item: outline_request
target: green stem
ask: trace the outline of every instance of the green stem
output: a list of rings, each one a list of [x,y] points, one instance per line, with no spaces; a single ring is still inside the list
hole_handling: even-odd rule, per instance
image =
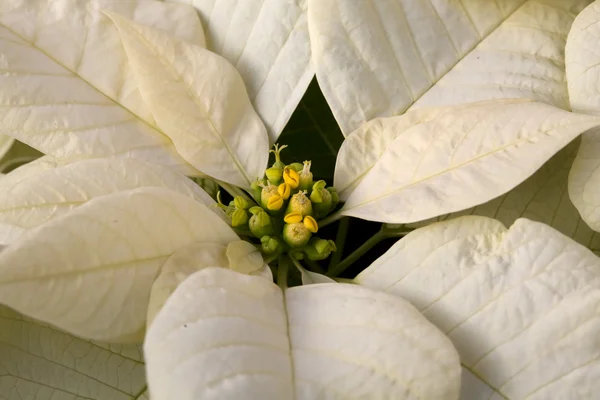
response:
[[[288,266],[289,265],[288,261],[288,257],[286,257],[282,255],[279,259],[278,267],[277,272],[277,284],[283,291],[287,288]]]
[[[340,219],[345,216],[338,211],[339,212],[334,213],[319,221],[318,222],[319,228],[325,227],[326,226]]]
[[[331,269],[335,265],[339,263],[343,254],[344,246],[347,236],[348,232],[348,228],[350,219],[347,216],[341,219],[339,224],[335,242],[336,246],[336,250],[331,257],[330,262],[328,268]]]
[[[273,261],[278,258],[279,255],[275,254],[276,255],[272,255],[266,258],[264,258],[264,262],[267,264],[269,264]]]
[[[251,198],[246,192],[239,188],[233,185],[217,180],[216,182],[226,191],[233,197],[240,196],[252,204],[256,202]]]
[[[382,229],[380,230],[342,261],[328,270],[327,276],[331,277],[335,277],[342,273],[351,265],[357,260],[361,257],[379,242],[386,238],[386,236]]]

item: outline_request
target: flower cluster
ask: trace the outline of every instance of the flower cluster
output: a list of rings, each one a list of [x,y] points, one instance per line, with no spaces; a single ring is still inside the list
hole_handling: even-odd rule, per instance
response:
[[[323,180],[314,181],[311,171],[311,161],[297,162],[287,165],[281,161],[281,151],[288,146],[275,144],[273,151],[276,160],[271,167],[266,170],[263,178],[259,178],[251,185],[252,195],[256,204],[238,195],[226,207],[219,198],[219,204],[231,218],[232,226],[237,229],[248,229],[254,237],[260,239],[260,246],[262,253],[271,258],[286,252],[298,259],[306,257],[312,260],[324,260],[336,249],[334,242],[314,236],[318,231],[318,220],[326,216],[335,209],[339,202],[339,197],[334,187],[327,187],[327,183]]]

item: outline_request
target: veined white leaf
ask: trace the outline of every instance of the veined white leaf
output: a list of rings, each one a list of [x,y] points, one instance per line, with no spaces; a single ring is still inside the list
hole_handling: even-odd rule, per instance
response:
[[[600,115],[600,87],[599,83],[600,73],[600,55],[597,48],[600,37],[600,2],[596,1],[588,7],[577,17],[569,34],[566,49],[566,67],[571,105],[575,111]],[[569,196],[585,221],[596,231],[600,231],[600,192],[598,188],[600,184],[600,175],[597,171],[600,167],[600,130],[595,130],[584,133],[580,150],[574,162],[569,178]]]
[[[5,246],[17,239],[24,234],[26,230],[18,226],[2,222],[0,222],[0,250]]]
[[[600,28],[597,23],[600,19],[600,2],[595,1],[577,16],[568,35],[565,52],[566,72],[571,108],[577,112],[600,114],[600,53],[598,53],[598,42],[600,38]]]
[[[150,295],[147,316],[147,326],[149,327],[164,304],[179,285],[192,274],[205,268],[212,267],[228,268],[234,270],[241,265],[248,264],[257,266],[256,270],[251,271],[248,275],[258,275],[271,282],[273,281],[271,270],[264,262],[260,252],[256,251],[254,263],[248,256],[247,246],[252,246],[255,251],[257,249],[249,243],[244,241],[233,241],[226,246],[222,244],[213,242],[194,243],[174,253],[167,261],[162,268],[152,287]]]
[[[508,231],[500,222],[482,217],[464,217],[431,225],[413,232],[405,237],[355,279],[356,283],[405,297],[453,341],[459,352],[463,366],[471,371],[488,385],[510,399],[593,398],[600,388],[600,259],[587,249],[544,224],[519,218]],[[468,399],[489,398],[471,395]],[[469,387],[462,390],[473,393]]]
[[[135,160],[119,159],[92,159],[78,162],[46,170],[9,184],[4,184],[0,179],[0,188],[3,194],[0,198],[0,222],[27,229],[41,225],[52,219],[56,218],[95,198],[111,194],[143,187],[163,187],[188,196],[210,207],[215,204],[214,200],[190,179],[163,167]],[[214,206],[212,210],[225,218],[224,214]]]
[[[149,296],[152,285],[162,266],[174,252],[194,242],[212,242],[226,244],[239,239],[230,227],[206,206],[185,195],[161,188],[141,188],[96,198],[68,213],[26,233],[18,240],[0,252],[0,303],[5,304],[24,314],[51,324],[79,336],[104,341],[142,341]]]
[[[360,182],[392,144],[396,138],[414,126],[430,121],[449,111],[455,112],[472,106],[471,102],[466,104],[449,107],[433,107],[408,111],[404,115],[387,118],[377,118],[365,123],[346,137],[339,151],[337,156],[334,180],[336,188],[341,199],[345,201]]]
[[[114,13],[108,13],[117,27],[133,69],[136,74],[142,95],[153,114],[158,124],[173,141],[180,154],[191,164],[202,172],[220,180],[242,187],[248,188],[256,178],[263,176],[268,160],[269,141],[265,127],[253,109],[247,95],[243,80],[233,66],[223,58],[203,48],[170,36],[159,30],[138,24]]]
[[[506,226],[511,226],[518,218],[525,218],[546,224],[566,235],[600,255],[600,234],[592,230],[581,218],[578,211],[570,200],[567,191],[567,183],[570,170],[580,145],[580,140],[575,140],[555,155],[530,177],[512,190],[486,203],[471,208],[412,224],[408,224],[408,228],[416,228],[426,226],[433,222],[442,221],[466,215],[484,216],[496,219]]]
[[[578,210],[582,219],[596,231],[600,231],[600,174],[599,170],[600,166],[600,130],[597,129],[583,134],[580,147],[571,169],[568,180],[568,191],[570,199]]]
[[[2,161],[2,159],[12,146],[14,140],[12,137],[4,135],[0,135],[0,161]]]
[[[406,0],[376,1],[334,0],[309,0],[309,28],[317,78],[325,96],[343,132],[348,134],[373,118],[398,115],[410,108],[445,105],[501,98],[531,98],[569,110],[569,100],[565,76],[564,49],[566,38],[575,16],[591,0],[508,0],[496,1],[464,0],[460,1]]]
[[[307,19],[307,0],[255,0],[233,1],[205,0],[168,0],[174,2],[190,4],[196,8],[206,32],[208,49],[224,57],[238,70],[245,82],[251,102],[264,123],[272,142],[276,140],[305,92],[314,74],[311,64],[311,53]]]
[[[0,307],[0,398],[8,400],[35,399],[58,399],[131,400],[142,398],[137,395],[145,390],[146,385],[141,346],[137,345],[119,346],[90,342],[76,337],[25,317],[5,307]]]
[[[49,156],[43,156],[39,158],[21,166],[15,169],[9,173],[5,174],[0,177],[0,191],[4,191],[7,188],[29,177],[50,169],[66,164],[66,162],[58,160]]]
[[[484,203],[510,190],[530,176],[553,155],[583,132],[599,124],[600,118],[572,113],[544,104],[527,100],[505,100],[480,102],[446,112],[427,122],[417,125],[401,134],[395,139],[348,197],[342,210],[342,214],[370,220],[394,223],[409,223],[460,210]]]
[[[43,0],[35,1],[5,0],[0,3],[0,85],[3,89],[0,95],[0,121],[2,132],[54,157],[66,159],[95,158],[109,156],[128,158],[138,158],[176,168],[184,173],[195,174],[199,173],[181,158],[170,139],[155,126],[153,116],[141,97],[116,28],[100,11],[106,9],[166,31],[181,38],[200,44],[204,43],[202,28],[196,14],[191,7],[148,0],[113,1],[109,0]]]
[[[454,399],[458,397],[460,369],[456,352],[447,339],[408,303],[399,298],[352,285],[328,284],[295,287],[282,293],[280,288],[264,279],[241,274],[221,268],[209,268],[196,273],[183,282],[168,300],[149,329],[144,346],[150,392],[153,400],[176,399],[180,400],[244,398],[293,399],[337,398]]]

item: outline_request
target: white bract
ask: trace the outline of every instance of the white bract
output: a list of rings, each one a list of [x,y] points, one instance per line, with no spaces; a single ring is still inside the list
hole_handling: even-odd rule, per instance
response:
[[[444,106],[455,106],[454,115],[462,115],[475,100],[532,99],[553,107],[557,118],[572,110],[580,114],[598,114],[598,23],[600,3],[587,0],[536,0],[436,2],[429,0],[410,2],[395,0],[389,2],[340,0],[324,1],[309,1],[309,28],[317,78],[340,126],[347,137],[338,156],[335,185],[347,201],[345,214],[385,222],[410,222],[459,210],[486,215],[506,197],[499,197],[521,182],[578,134],[583,133],[582,145],[569,178],[569,196],[581,214],[583,228],[598,230],[600,225],[600,196],[596,184],[600,150],[597,131],[584,132],[598,124],[592,121],[549,151],[535,139],[535,150],[531,150],[533,166],[515,154],[534,142],[527,139],[546,131],[545,123],[520,125],[517,112],[507,125],[485,128],[470,130],[468,122],[458,129],[447,129],[434,121],[443,117]],[[508,129],[515,138],[528,140],[528,145],[503,147]],[[556,181],[553,197],[561,195],[566,183]],[[570,223],[558,228],[569,236],[576,236]],[[496,205],[467,209],[493,199]],[[513,205],[516,210],[531,205],[526,201]],[[459,167],[445,161],[455,159],[464,161]],[[507,169],[498,164],[498,158],[512,166]],[[557,209],[551,220],[564,218]],[[405,209],[398,207],[390,208],[391,204],[404,204]],[[544,134],[539,141],[552,140]],[[587,238],[579,237],[582,243],[589,244]],[[478,170],[475,174],[469,169],[475,165]],[[515,212],[510,222],[521,215]],[[547,215],[537,220],[548,222]]]
[[[482,217],[463,217],[422,228],[408,235],[368,268],[356,277],[356,283],[398,295],[408,300],[451,339],[460,354],[463,367],[463,399],[488,399],[496,391],[507,399],[594,398],[600,386],[600,259],[588,250],[544,224],[520,219],[508,230],[498,221]]]
[[[459,390],[460,370],[457,354],[450,342],[407,302],[396,297],[354,286],[333,283],[302,286],[284,290],[266,280],[221,269],[210,268],[196,273],[181,284],[159,312],[146,337],[145,349],[150,389],[153,399],[234,399],[238,398],[299,399],[362,397],[406,399],[457,399]]]

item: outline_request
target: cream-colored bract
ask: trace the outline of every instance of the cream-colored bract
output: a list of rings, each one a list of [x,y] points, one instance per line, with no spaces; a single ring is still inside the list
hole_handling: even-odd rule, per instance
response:
[[[548,225],[600,255],[600,233],[594,231],[581,218],[578,211],[570,200],[567,191],[569,171],[580,146],[580,140],[575,140],[550,159],[529,178],[510,191],[494,199],[474,207],[411,224],[406,227],[413,228],[422,227],[438,221],[443,221],[461,216],[472,215],[489,217],[498,220],[506,226],[511,226],[518,218],[525,218]]]
[[[425,0],[404,1],[309,0],[309,28],[317,78],[339,124],[346,135],[373,118],[398,115],[410,108],[445,105],[501,98],[530,98],[568,109],[569,103],[564,67],[564,44],[574,17],[590,0],[512,0],[494,1],[466,0],[453,2]]]
[[[142,96],[155,118],[158,126],[171,138],[180,154],[191,164],[203,173],[240,187],[248,188],[252,182],[263,175],[268,161],[269,140],[265,127],[250,103],[242,78],[231,64],[218,55],[203,48],[175,38],[161,31],[134,22],[114,13],[107,13],[118,28],[121,38],[140,87]]]
[[[2,161],[2,159],[10,149],[11,148],[14,141],[12,137],[0,134],[0,161]]]
[[[582,12],[575,21],[569,35],[566,47],[566,67],[571,105],[574,111],[592,114],[600,115],[600,48],[598,44],[600,39],[600,2],[596,1]],[[600,130],[594,130],[583,134],[581,148],[573,164],[569,179],[569,196],[585,221],[596,231],[600,231],[600,176],[599,172],[600,164]]]
[[[140,95],[137,84],[115,26],[99,11],[109,10],[165,31],[180,38],[202,45],[204,41],[201,25],[193,9],[188,6],[148,0],[128,0],[122,1],[100,0],[81,1],[65,0],[46,0],[32,1],[7,0],[0,3],[0,52],[2,59],[0,85],[3,89],[0,95],[0,123],[3,133],[14,137],[47,154],[64,159],[94,158],[107,156],[134,157],[173,167],[183,173],[194,174],[199,173],[183,160],[176,151],[171,140],[156,127],[153,116]]]
[[[483,217],[463,217],[427,226],[410,234],[354,279],[359,284],[398,295],[408,300],[453,341],[459,352],[463,366],[479,377],[488,385],[509,399],[594,398],[600,387],[600,259],[587,249],[544,224],[520,218],[509,230],[497,221]],[[478,387],[463,387],[464,399],[489,398],[478,392],[486,385],[479,381]],[[476,377],[472,375],[468,379],[472,384]]]
[[[460,369],[457,355],[450,342],[407,302],[398,298],[351,285],[329,284],[303,286],[284,290],[262,278],[244,275],[221,268],[208,268],[196,273],[183,282],[169,299],[149,329],[144,346],[150,392],[153,400],[231,399],[235,398],[296,399],[334,398],[457,399],[459,390]]]
[[[164,167],[135,160],[119,159],[93,159],[78,162],[39,172],[19,180],[12,178],[12,173],[6,177],[9,181],[5,183],[0,178],[0,189],[3,194],[0,198],[0,223],[10,224],[21,228],[28,229],[41,225],[52,219],[62,216],[77,207],[95,198],[114,193],[145,187],[163,187],[188,196],[211,208],[215,203],[213,199],[191,180]],[[225,216],[219,208],[212,209],[225,219]]]
[[[152,285],[163,265],[174,252],[196,242],[211,242],[225,245],[239,239],[232,229],[209,208],[190,197],[162,188],[141,188],[96,198],[66,214],[27,232],[19,240],[0,251],[0,302],[13,308],[24,314],[52,324],[73,334],[92,339],[115,342],[139,341],[143,338],[148,300]]]
[[[254,0],[232,1],[208,0],[167,0],[173,2],[189,4],[197,9],[206,33],[208,49],[224,57],[238,70],[245,82],[250,100],[267,128],[271,141],[275,142],[303,95],[314,74],[311,63],[311,53],[307,20],[307,0]]]
[[[262,256],[253,245],[245,241],[238,240],[225,245],[213,242],[194,243],[174,253],[163,266],[159,275],[152,286],[149,301],[147,316],[147,326],[151,325],[155,317],[169,297],[182,282],[195,272],[208,267],[215,267],[228,268],[235,271],[261,276],[272,283],[273,278],[270,268],[264,262]],[[249,256],[249,252],[255,253]]]
[[[84,340],[23,316],[5,307],[0,307],[0,398],[9,400],[18,399],[81,399],[110,400],[136,400],[141,392],[145,391],[146,383],[142,351],[140,345],[110,345]]]
[[[531,175],[548,159],[584,131],[600,124],[600,118],[570,113],[552,106],[533,101],[515,100],[477,102],[469,107],[452,108],[429,121],[412,127],[394,139],[377,161],[347,198],[341,214],[370,220],[394,223],[408,223],[471,207],[488,201],[512,189]],[[396,127],[387,119],[389,127]],[[355,146],[359,142],[347,142]],[[342,170],[345,165],[338,165]]]

